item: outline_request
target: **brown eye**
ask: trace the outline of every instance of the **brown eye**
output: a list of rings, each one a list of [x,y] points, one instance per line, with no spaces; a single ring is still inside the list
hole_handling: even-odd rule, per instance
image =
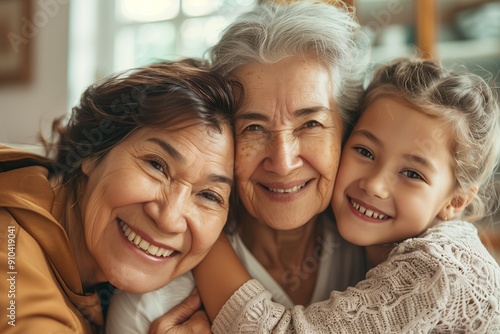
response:
[[[305,128],[317,127],[321,125],[320,123],[314,120],[313,120],[311,121],[310,121],[304,124],[302,127]]]
[[[163,172],[163,166],[159,163],[154,160],[150,160],[149,162],[152,167],[159,170]]]
[[[368,158],[373,160],[374,159],[374,155],[367,149],[362,147],[356,147],[355,150],[361,155]]]
[[[161,158],[157,157],[146,157],[144,160],[152,167],[157,170],[164,174],[168,171],[166,163]]]
[[[251,132],[255,131],[259,131],[263,129],[260,125],[254,124],[248,126],[243,130],[246,131],[251,131]]]
[[[214,192],[210,191],[205,191],[201,193],[201,196],[207,199],[207,200],[215,202],[219,204],[223,204],[224,202],[223,198],[221,196]]]
[[[407,177],[412,179],[423,180],[423,177],[418,173],[412,170],[406,170],[401,172],[401,174],[405,175]]]

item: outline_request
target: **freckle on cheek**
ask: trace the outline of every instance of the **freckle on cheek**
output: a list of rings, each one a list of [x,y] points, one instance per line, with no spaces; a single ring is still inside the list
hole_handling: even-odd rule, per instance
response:
[[[252,145],[243,145],[245,146],[241,146],[239,149],[242,153],[247,152],[249,152],[246,154],[250,154],[253,149],[254,151],[254,146]]]

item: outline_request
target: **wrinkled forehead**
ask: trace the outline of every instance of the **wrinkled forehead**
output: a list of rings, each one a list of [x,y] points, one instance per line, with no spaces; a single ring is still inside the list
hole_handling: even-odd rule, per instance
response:
[[[238,111],[252,109],[264,111],[286,110],[292,112],[299,109],[322,106],[331,110],[333,102],[333,85],[328,71],[319,63],[311,58],[291,57],[272,64],[250,63],[239,68],[234,74],[235,79],[243,86],[244,94],[240,110]]]

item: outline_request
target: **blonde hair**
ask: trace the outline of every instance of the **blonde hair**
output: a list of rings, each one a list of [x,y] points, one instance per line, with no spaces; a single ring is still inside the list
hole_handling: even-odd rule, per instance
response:
[[[435,62],[415,59],[400,59],[379,69],[375,74],[362,99],[358,117],[366,107],[376,99],[382,96],[389,96],[402,98],[418,110],[427,115],[447,121],[447,130],[451,134],[452,144],[451,148],[454,159],[454,171],[458,189],[469,191],[477,186],[478,191],[473,200],[465,209],[462,218],[471,221],[477,221],[492,213],[498,209],[498,195],[495,189],[495,172],[498,168],[500,157],[500,113],[496,94],[486,82],[480,76],[470,73],[455,71],[448,71]]]

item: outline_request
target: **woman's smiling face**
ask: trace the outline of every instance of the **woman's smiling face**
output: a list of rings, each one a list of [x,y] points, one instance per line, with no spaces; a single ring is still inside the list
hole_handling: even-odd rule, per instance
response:
[[[97,164],[87,159],[81,167],[88,178],[80,205],[82,211],[86,246],[98,265],[100,272],[95,274],[102,276],[120,289],[134,293],[142,293],[156,289],[166,284],[176,277],[192,269],[204,257],[219,235],[226,221],[229,205],[229,197],[233,175],[233,140],[231,130],[226,126],[221,134],[202,125],[180,124],[174,129],[161,129],[144,128],[137,130],[108,152]]]
[[[330,201],[340,155],[343,122],[333,103],[331,78],[328,71],[313,57],[290,57],[273,64],[248,64],[237,70],[235,76],[244,86],[244,102],[235,115],[236,155],[235,159],[237,188],[240,199],[247,212],[260,222],[279,230],[288,230],[300,227],[326,209]]]

